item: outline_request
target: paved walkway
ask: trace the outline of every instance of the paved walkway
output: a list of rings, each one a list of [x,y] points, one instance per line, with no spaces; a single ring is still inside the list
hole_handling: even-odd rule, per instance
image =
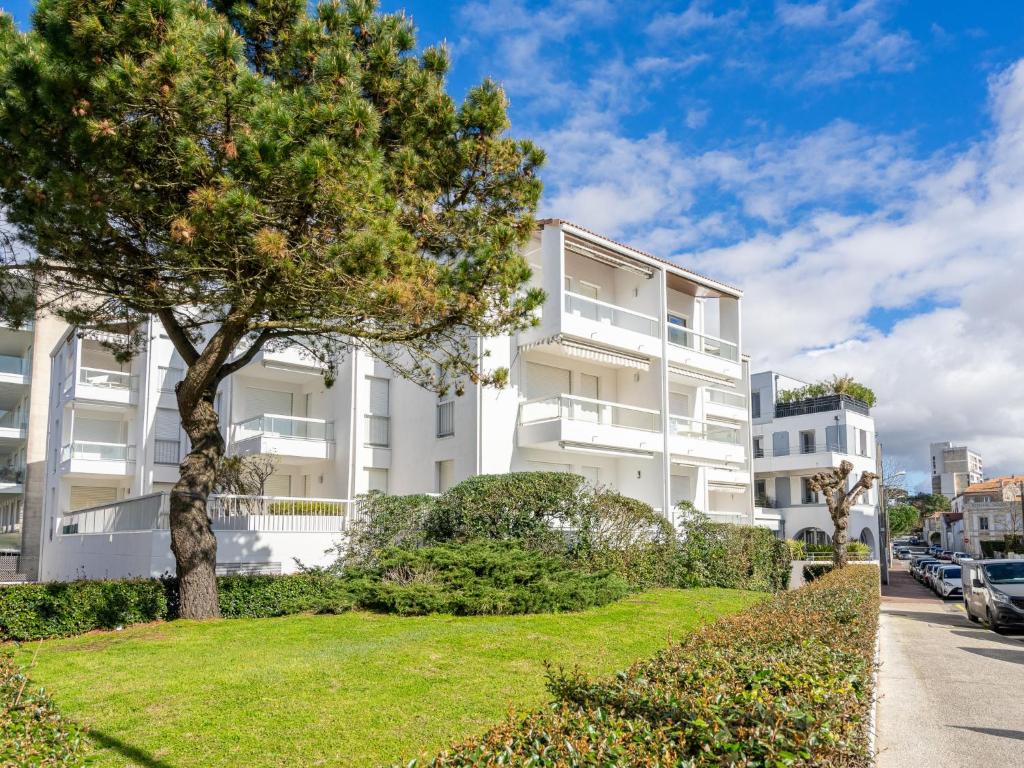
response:
[[[878,736],[878,768],[963,768],[977,765],[986,768],[1019,768],[1024,765],[1024,634],[1001,636],[968,621],[960,600],[942,601],[918,583],[897,563],[883,592],[881,623],[881,667],[879,675]]]

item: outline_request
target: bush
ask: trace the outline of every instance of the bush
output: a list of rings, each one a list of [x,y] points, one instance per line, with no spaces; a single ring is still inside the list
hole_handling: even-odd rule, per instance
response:
[[[306,612],[321,613],[342,613],[354,607],[355,601],[346,582],[332,575],[320,571],[279,576],[261,575],[232,575],[218,578],[218,596],[222,615],[226,618],[251,618],[272,617]]]
[[[559,531],[567,521],[580,519],[590,499],[582,476],[558,472],[522,472],[497,475],[481,475],[470,478],[454,486],[437,499],[426,523],[426,538],[431,543],[485,539],[500,541],[516,541],[525,548],[543,551],[565,551],[566,545],[565,536]]]
[[[576,534],[571,556],[584,567],[595,570],[609,569],[617,573],[635,587],[642,589],[657,586],[668,586],[675,582],[677,562],[676,554],[678,545],[674,528],[665,518],[644,502],[611,491],[603,490],[594,494],[585,508],[580,511],[580,519],[571,522]]]
[[[164,586],[159,581],[150,579],[17,584],[0,588],[0,639],[26,640],[78,634],[95,629],[107,629],[166,618],[168,611],[168,601]]]
[[[789,549],[791,561],[806,559],[807,550],[804,542],[787,538],[786,543]]]
[[[709,522],[705,515],[691,514],[685,526],[679,550],[678,585],[685,587],[717,587],[766,591],[784,590],[788,587],[790,572],[790,547],[766,528]]]
[[[878,569],[870,566],[854,566],[825,576],[798,591],[782,593],[768,601],[699,629],[680,643],[614,677],[594,680],[574,671],[552,673],[548,687],[556,699],[550,707],[518,719],[513,717],[478,740],[467,742],[432,760],[434,768],[510,765],[553,766],[774,766],[861,767],[873,765],[868,745],[869,710],[873,694],[871,676],[879,606]]]
[[[833,568],[832,562],[817,562],[815,563],[808,563],[803,566],[802,572],[803,578],[805,582],[811,582],[816,580],[826,573],[830,572]]]
[[[352,526],[342,560],[344,564],[368,565],[374,563],[378,551],[391,547],[413,548],[423,546],[426,542],[426,528],[428,520],[433,511],[435,498],[425,495],[392,496],[378,492],[374,492],[359,498],[359,516]]]
[[[609,571],[588,573],[576,568],[564,556],[529,551],[509,542],[476,541],[464,544],[442,544],[414,550],[395,548],[382,551],[375,569],[350,569],[344,576],[361,607],[405,615],[444,613],[459,615],[504,614],[573,611],[601,605],[620,599],[630,591],[626,582]]]
[[[8,653],[1,653],[0,658],[0,703],[3,713],[0,717],[0,765],[14,768],[44,766],[81,766],[82,739],[78,728],[64,720],[44,692],[34,687]]]

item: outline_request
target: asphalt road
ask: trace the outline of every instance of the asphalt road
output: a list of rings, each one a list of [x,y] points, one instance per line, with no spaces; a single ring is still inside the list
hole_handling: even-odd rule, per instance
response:
[[[971,765],[987,768],[1019,768],[1024,765],[1024,634],[1000,635],[968,621],[960,600],[941,601],[907,574],[904,563],[897,563],[883,592],[881,623],[877,749],[879,768],[964,768]]]

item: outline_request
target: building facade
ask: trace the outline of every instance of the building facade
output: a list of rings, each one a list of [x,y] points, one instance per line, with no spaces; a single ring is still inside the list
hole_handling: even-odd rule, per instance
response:
[[[340,360],[335,385],[326,388],[318,365],[295,348],[266,350],[222,385],[217,401],[229,454],[272,456],[275,467],[264,492],[286,506],[302,500],[341,505],[373,489],[395,494],[440,492],[472,475],[532,470],[567,471],[646,502],[672,519],[677,503],[687,500],[716,520],[750,524],[753,518],[750,453],[749,375],[740,332],[742,293],[736,289],[559,220],[542,221],[525,251],[534,283],[548,296],[533,327],[516,335],[477,340],[486,366],[509,369],[509,385],[501,390],[468,384],[462,397],[441,397],[395,375],[386,365],[361,352]],[[66,578],[74,571],[91,576],[160,573],[169,563],[157,501],[147,502],[154,519],[138,523],[136,499],[170,491],[187,448],[172,392],[186,369],[156,319],[149,322],[146,350],[129,363],[118,364],[96,336],[68,330],[52,349],[43,578]],[[284,546],[260,544],[260,530],[243,541],[220,541],[223,553],[236,547],[248,563],[291,563]],[[152,523],[149,540],[131,545],[117,574],[108,553],[111,530],[130,518],[135,529]],[[307,550],[311,553],[340,532],[332,528]]]
[[[849,477],[850,486],[856,482],[863,471],[876,472],[876,447],[874,423],[867,405],[847,396],[827,396],[786,403],[778,403],[780,391],[802,388],[806,383],[771,371],[751,375],[752,446],[756,524],[774,529],[781,537],[803,541],[808,544],[829,544],[834,527],[823,499],[809,487],[809,480],[816,473],[836,467],[844,460],[850,461],[854,468]],[[850,511],[849,538],[866,543],[877,557],[879,537],[878,510],[879,491],[876,483]]]
[[[982,457],[966,446],[955,446],[949,442],[930,443],[932,493],[944,495],[951,499],[966,491],[968,486],[982,482],[984,475]]]
[[[981,542],[1003,543],[1008,538],[1024,539],[1024,507],[1021,502],[1024,489],[1024,474],[994,478],[971,484],[952,501],[952,512],[962,515],[962,540],[956,542],[957,547],[979,557],[985,554]]]

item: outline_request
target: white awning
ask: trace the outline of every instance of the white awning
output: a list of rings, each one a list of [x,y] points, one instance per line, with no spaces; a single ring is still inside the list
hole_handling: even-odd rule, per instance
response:
[[[733,483],[709,481],[708,486],[709,490],[717,490],[726,491],[732,493],[747,493],[749,486],[739,483]]]
[[[732,390],[736,389],[735,382],[731,379],[716,377],[712,375],[696,372],[680,366],[670,364],[668,370],[670,374],[690,379],[699,384],[709,383],[728,388]]]
[[[559,351],[570,356],[608,365],[633,368],[644,371],[648,371],[650,366],[650,359],[644,356],[606,349],[573,339],[566,338],[559,334],[552,337],[522,345],[521,349],[526,349],[557,345],[561,348]]]

